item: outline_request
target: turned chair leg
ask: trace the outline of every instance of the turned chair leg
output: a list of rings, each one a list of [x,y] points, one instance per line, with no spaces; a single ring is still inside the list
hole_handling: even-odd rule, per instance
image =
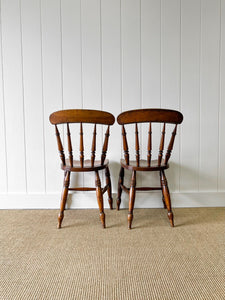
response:
[[[99,206],[100,218],[103,228],[105,228],[105,216],[104,212],[103,197],[102,191],[100,178],[98,172],[99,171],[95,171],[95,177],[96,191],[98,206]]]
[[[167,208],[166,205],[163,193],[163,190],[162,192],[162,200],[164,207],[165,210]],[[161,177],[161,170],[160,173],[160,178],[161,188],[163,189],[163,187]]]
[[[105,171],[106,181],[106,185],[108,185],[107,191],[108,195],[108,202],[111,210],[112,208],[113,210],[113,200],[111,190],[111,185],[110,172],[108,167],[106,167]]]
[[[70,182],[70,172],[66,171],[65,173],[63,185],[63,189],[61,198],[60,211],[59,215],[58,216],[58,228],[60,229],[61,227],[62,221],[64,217],[64,212],[67,199],[68,194],[68,190]]]
[[[128,221],[128,229],[132,229],[131,228],[133,217],[133,211],[135,199],[136,189],[136,171],[133,171],[132,174],[130,189],[129,196],[129,204]]]
[[[166,177],[163,169],[161,172],[161,174],[162,190],[165,202],[168,212],[168,216],[171,226],[174,227],[173,214],[171,207],[171,202],[169,190]]]
[[[121,185],[123,185],[124,179],[124,169],[125,168],[121,167],[119,175],[118,186],[118,190],[117,205],[117,210],[121,209],[120,208],[121,200],[122,190]]]

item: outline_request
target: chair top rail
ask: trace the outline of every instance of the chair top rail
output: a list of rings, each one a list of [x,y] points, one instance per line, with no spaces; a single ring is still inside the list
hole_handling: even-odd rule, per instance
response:
[[[82,109],[70,109],[68,110],[63,110],[57,111],[51,114],[49,118],[51,123],[55,125],[59,124],[68,123],[91,123],[95,124],[112,125],[114,124],[115,120],[114,116],[111,113],[103,111],[96,110]]]
[[[121,125],[135,123],[154,122],[165,123],[178,124],[182,123],[183,119],[183,115],[179,111],[166,109],[161,109],[157,108],[159,109],[141,109],[126,111],[121,113],[117,118],[117,122]]]

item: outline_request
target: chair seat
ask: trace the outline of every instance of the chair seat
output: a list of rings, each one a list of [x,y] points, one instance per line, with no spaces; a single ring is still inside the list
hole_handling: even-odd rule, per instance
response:
[[[151,163],[149,167],[148,164],[147,160],[140,160],[139,162],[139,166],[137,166],[137,164],[136,160],[133,160],[129,161],[129,165],[127,165],[125,159],[121,159],[120,161],[123,168],[131,170],[142,171],[151,171],[164,170],[169,168],[169,164],[165,164],[165,162],[163,158],[160,166],[158,166],[158,160],[151,160]]]
[[[84,160],[83,167],[81,167],[80,161],[76,160],[73,160],[73,167],[70,166],[70,162],[69,159],[66,159],[66,165],[61,164],[61,169],[67,171],[78,172],[82,172],[95,171],[104,169],[108,166],[109,162],[106,158],[103,165],[101,165],[101,161],[99,160],[94,161],[94,166],[91,165],[91,160]]]

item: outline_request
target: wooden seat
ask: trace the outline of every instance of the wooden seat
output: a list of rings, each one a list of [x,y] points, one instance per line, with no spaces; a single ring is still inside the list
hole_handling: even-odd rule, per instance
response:
[[[121,113],[117,118],[118,124],[122,125],[122,135],[123,139],[124,159],[120,160],[121,166],[118,184],[118,188],[117,209],[119,210],[121,202],[121,195],[123,190],[129,194],[128,228],[131,229],[133,217],[133,213],[136,191],[140,191],[161,190],[162,194],[162,199],[164,206],[168,211],[168,216],[171,226],[174,227],[173,214],[171,207],[171,203],[169,190],[166,177],[164,170],[169,168],[168,162],[171,155],[177,130],[177,125],[182,123],[183,119],[183,115],[178,111],[163,109],[140,109],[138,110],[132,110]],[[160,187],[136,187],[136,171],[158,171],[160,175]],[[160,140],[159,151],[157,159],[152,160],[152,123],[163,123],[162,132]],[[147,141],[147,156],[145,160],[140,158],[140,151],[138,123],[148,123],[149,125]],[[136,160],[130,160],[128,144],[125,127],[125,125],[135,124],[134,130],[135,134],[135,154]],[[163,157],[166,129],[167,124],[174,124],[174,127],[164,159]],[[130,186],[129,188],[124,185],[124,169],[132,171],[132,176]]]
[[[61,161],[61,168],[64,172],[63,189],[61,198],[60,211],[58,218],[58,228],[61,228],[62,221],[64,216],[64,212],[68,194],[68,191],[91,191],[96,190],[97,199],[100,213],[100,218],[104,229],[105,227],[105,217],[103,201],[103,195],[107,190],[108,196],[108,200],[111,210],[113,207],[113,201],[111,193],[111,185],[110,172],[108,166],[109,162],[106,157],[110,132],[110,125],[114,124],[115,120],[114,116],[107,112],[94,110],[76,109],[70,110],[63,110],[55,112],[50,115],[50,121],[55,127],[58,148]],[[71,172],[95,172],[95,188],[91,187],[70,187],[70,178]],[[94,124],[90,159],[86,160],[84,158],[84,151],[83,124],[86,123]],[[79,123],[80,128],[79,149],[79,160],[74,160],[73,156],[72,137],[71,139],[70,124],[72,123]],[[97,128],[96,124],[107,125],[104,142],[102,149],[101,160],[95,160],[96,154],[96,142]],[[64,150],[58,126],[60,124],[66,124],[67,140],[68,154],[68,158],[65,157]],[[105,169],[106,182],[106,186],[102,189],[99,175],[99,171]]]

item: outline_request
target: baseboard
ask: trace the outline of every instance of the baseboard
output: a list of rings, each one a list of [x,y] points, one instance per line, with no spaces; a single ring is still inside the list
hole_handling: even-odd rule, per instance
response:
[[[60,193],[38,194],[13,194],[0,194],[0,209],[59,209]],[[172,207],[225,207],[225,192],[175,192],[171,194]],[[75,209],[78,208],[82,209],[93,208],[98,208],[96,198],[95,192],[85,192],[87,193],[78,192],[73,194],[69,195],[67,206],[67,208]],[[135,208],[158,208],[162,207],[161,194],[158,192],[140,192],[136,194]],[[124,192],[121,203],[121,208],[128,208],[128,196]],[[104,196],[104,207],[109,208],[106,193]],[[114,208],[116,201],[116,194],[113,194],[114,204]]]

